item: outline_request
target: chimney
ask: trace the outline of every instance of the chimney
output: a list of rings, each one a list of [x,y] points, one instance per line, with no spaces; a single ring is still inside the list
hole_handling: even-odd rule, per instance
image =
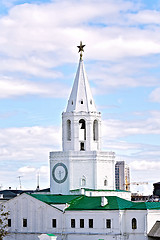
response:
[[[104,196],[102,196],[101,199],[101,206],[103,207],[108,204],[108,201],[106,197]]]
[[[86,189],[82,188],[80,190],[81,195],[85,195],[85,190]]]

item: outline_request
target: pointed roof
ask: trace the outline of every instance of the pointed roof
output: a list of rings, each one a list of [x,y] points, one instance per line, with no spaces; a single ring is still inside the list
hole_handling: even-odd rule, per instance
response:
[[[84,66],[83,60],[80,58],[79,64],[74,82],[70,97],[68,103],[66,112],[71,112],[73,111],[78,112],[82,111],[87,112],[97,112],[93,97],[91,91],[89,84]]]

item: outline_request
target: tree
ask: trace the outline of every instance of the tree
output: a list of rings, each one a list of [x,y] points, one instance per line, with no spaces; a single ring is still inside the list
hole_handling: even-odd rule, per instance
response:
[[[9,212],[5,210],[5,206],[1,204],[0,207],[0,240],[2,240],[4,236],[5,237],[7,234],[8,236],[7,226],[8,228],[8,221],[7,223]]]

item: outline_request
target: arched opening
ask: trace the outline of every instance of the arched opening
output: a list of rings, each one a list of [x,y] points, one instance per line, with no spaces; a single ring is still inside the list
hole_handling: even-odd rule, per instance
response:
[[[84,187],[86,186],[86,177],[84,175],[81,179],[81,186]]]
[[[96,120],[94,120],[93,125],[93,139],[94,141],[98,141],[98,121]]]
[[[86,140],[86,124],[84,119],[80,119],[82,120],[79,120],[79,140],[82,141]]]
[[[137,229],[137,221],[134,217],[132,220],[132,229]]]
[[[67,120],[67,140],[70,141],[71,141],[71,121],[69,120]]]

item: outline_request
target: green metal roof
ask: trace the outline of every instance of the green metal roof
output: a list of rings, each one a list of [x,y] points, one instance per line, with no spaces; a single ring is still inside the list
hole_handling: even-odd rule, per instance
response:
[[[89,210],[138,210],[155,209],[159,209],[160,211],[160,202],[144,202],[138,203],[140,202],[134,202],[130,201],[114,196],[108,196],[105,198],[109,201],[108,202],[105,206],[101,206],[101,197],[93,197],[81,196],[81,198],[78,198],[71,201],[70,205],[66,210]]]
[[[62,195],[46,194],[31,194],[29,195],[39,200],[48,204],[62,204],[69,203],[74,199],[78,198],[80,196],[76,195]]]
[[[71,201],[70,206],[65,210],[111,210],[124,209],[129,208],[132,206],[132,202],[115,196],[109,196],[105,198],[108,200],[108,204],[102,207],[101,204],[101,197],[93,197],[81,196],[81,198]]]
[[[134,202],[123,199],[116,196],[108,196],[104,197],[106,198],[108,202],[105,206],[101,206],[101,201],[102,197],[98,196],[99,197],[93,197],[95,196],[90,197],[82,195],[64,195],[44,194],[31,194],[29,195],[41,201],[51,205],[52,204],[64,204],[69,203],[69,207],[65,209],[67,210],[65,211],[71,211],[76,210],[74,211],[91,210],[144,210],[151,209],[149,210],[155,209],[160,210],[160,202]]]

